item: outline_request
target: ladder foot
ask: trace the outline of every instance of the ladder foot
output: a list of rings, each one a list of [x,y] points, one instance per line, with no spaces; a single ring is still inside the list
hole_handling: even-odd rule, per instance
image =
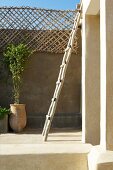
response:
[[[46,142],[47,142],[47,136],[45,136],[47,135],[43,136],[43,141]]]

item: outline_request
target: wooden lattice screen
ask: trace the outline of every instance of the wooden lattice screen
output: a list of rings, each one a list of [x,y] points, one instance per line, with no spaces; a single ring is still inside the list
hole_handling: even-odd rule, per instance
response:
[[[68,10],[69,11],[55,10],[50,10],[33,8],[25,7],[19,7],[21,8],[15,7],[0,7],[0,51],[3,51],[6,47],[7,45],[12,43],[17,44],[21,42],[21,43],[25,43],[28,47],[35,51],[46,52],[48,52],[63,53],[66,47],[69,37],[70,32],[73,26],[74,19],[76,14],[76,11],[72,11]],[[76,52],[77,44],[77,40],[75,37],[74,49],[73,47],[73,52]]]

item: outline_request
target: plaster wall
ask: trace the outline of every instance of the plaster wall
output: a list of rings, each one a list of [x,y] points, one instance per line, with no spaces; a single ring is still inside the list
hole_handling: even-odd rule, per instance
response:
[[[23,80],[22,84],[21,91],[20,103],[25,103],[26,105],[27,115],[28,121],[27,125],[32,128],[43,127],[44,121],[45,121],[45,117],[48,111],[49,107],[53,94],[55,88],[56,82],[58,76],[60,65],[62,61],[63,54],[41,53],[37,53],[36,51],[31,57],[28,63],[23,76]],[[77,55],[73,54],[72,53],[71,61],[70,61],[67,73],[66,78],[59,101],[56,113],[55,118],[52,125],[55,127],[81,127],[81,118],[80,109],[81,101],[80,103],[81,97],[81,44],[80,29],[79,31],[79,42],[78,46],[79,46]],[[1,68],[0,77],[0,105],[5,106],[10,106],[8,105],[14,101],[11,97],[12,86],[11,79],[10,77],[7,77],[6,71],[2,69]],[[1,59],[3,55],[0,55]]]
[[[100,140],[100,24],[100,20],[99,16],[92,16],[84,15],[83,22],[83,37],[82,44],[83,42],[82,55],[82,95],[83,93],[82,100],[82,118],[83,138],[83,142],[90,143],[94,145],[99,144]]]
[[[100,11],[101,21],[101,44],[101,144],[104,148],[109,150],[113,150],[113,37],[112,39],[113,35],[113,1],[107,0],[101,0],[101,7]]]
[[[113,1],[108,0],[107,2],[106,0],[106,19],[107,17],[106,22],[106,46],[107,62],[106,60],[107,65],[106,72],[107,70],[106,75],[107,73],[106,82],[106,86],[107,84],[106,91],[107,89],[106,96],[106,105],[107,103],[106,112],[106,126],[107,134],[106,138],[107,142],[107,149],[113,150],[113,103],[112,105],[113,97],[113,37],[112,39],[113,35],[113,21],[112,23],[113,19]]]
[[[100,0],[82,0],[83,6],[83,12],[87,15],[97,15],[99,13],[100,5]]]

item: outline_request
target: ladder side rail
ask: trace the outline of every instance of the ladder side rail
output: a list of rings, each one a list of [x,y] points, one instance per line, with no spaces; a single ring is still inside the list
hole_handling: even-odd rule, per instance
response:
[[[64,81],[66,73],[66,72],[68,65],[71,55],[73,45],[75,36],[77,31],[78,25],[80,18],[80,11],[78,11],[76,17],[74,21],[74,24],[72,30],[70,34],[70,36],[67,47],[65,51],[64,57],[63,58],[62,63],[60,67],[60,70],[57,82],[56,81],[56,86],[50,107],[48,112],[48,116],[47,114],[46,119],[43,131],[42,133],[44,137],[44,141],[48,140],[47,139],[48,134],[50,129],[51,123],[53,119],[56,109],[58,101],[60,94]]]

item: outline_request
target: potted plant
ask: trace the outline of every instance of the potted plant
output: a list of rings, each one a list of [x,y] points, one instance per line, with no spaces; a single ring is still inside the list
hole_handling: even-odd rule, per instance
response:
[[[25,65],[31,53],[31,52],[27,47],[26,45],[21,43],[22,44],[16,45],[12,44],[8,46],[4,54],[4,60],[8,67],[10,71],[12,77],[13,89],[14,104],[10,104],[11,116],[10,114],[9,122],[11,127],[15,132],[19,132],[23,130],[23,129],[26,125],[26,117],[25,104],[20,104],[20,88],[22,80],[22,75],[25,68]]]
[[[8,114],[10,114],[10,109],[2,108],[0,105],[0,133],[7,133],[8,129]]]

